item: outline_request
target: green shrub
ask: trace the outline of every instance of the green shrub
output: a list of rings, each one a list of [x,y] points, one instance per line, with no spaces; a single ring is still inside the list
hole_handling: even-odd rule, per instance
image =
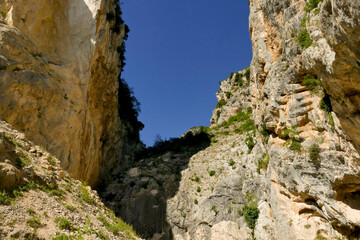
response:
[[[312,160],[314,160],[318,159],[319,154],[320,152],[320,148],[318,144],[315,144],[311,145],[311,146],[309,150],[309,158]]]
[[[213,204],[210,210],[211,211],[212,211],[216,214],[219,212],[216,208],[215,204],[214,206]]]
[[[262,136],[266,138],[270,136],[271,135],[271,131],[266,128],[266,123],[263,123],[261,127],[261,131],[260,132]]]
[[[198,205],[196,204],[198,204],[198,200],[196,199],[194,200],[194,204]]]
[[[297,130],[297,126],[292,126],[292,128],[290,129],[285,129],[282,135],[281,134],[281,138],[286,139],[290,139],[288,138],[292,139],[296,136],[300,134],[299,130],[298,132]]]
[[[131,237],[131,233],[136,236],[138,235],[134,232],[134,231],[130,225],[128,225],[121,220],[120,218],[115,218],[117,217],[113,216],[113,223],[110,223],[105,216],[102,215],[98,217],[98,220],[103,223],[103,224],[107,230],[117,235],[121,232],[129,237]]]
[[[69,230],[69,231],[73,229],[73,227],[69,220],[65,218],[61,217],[56,217],[54,221],[58,223],[58,227],[62,230]]]
[[[220,108],[226,104],[227,102],[223,99],[222,99],[217,103],[216,108]]]
[[[33,217],[27,220],[27,224],[31,227],[34,228],[38,228],[42,225],[41,224],[40,218],[33,216]]]
[[[231,72],[229,77],[230,81],[233,77],[234,76],[234,72]]]
[[[245,142],[248,148],[248,153],[250,153],[254,147],[256,143],[255,142],[252,135],[248,135],[246,139],[245,138]]]
[[[260,174],[260,170],[262,169],[266,170],[269,162],[270,156],[269,158],[269,154],[264,154],[261,156],[263,157],[258,160],[257,172]]]
[[[230,165],[228,166],[231,166],[235,165],[235,161],[232,159],[230,159],[228,164]]]
[[[200,180],[201,179],[197,176],[193,177],[195,178],[191,178],[192,181],[199,182]]]
[[[69,238],[65,233],[61,233],[57,232],[55,237],[52,238],[52,240],[69,240]]]
[[[242,80],[243,75],[239,73],[236,73],[235,77],[235,81],[241,88],[244,84],[243,78]]]
[[[232,93],[230,92],[226,92],[226,96],[228,100],[232,95]]]
[[[32,216],[34,216],[36,213],[33,209],[29,208],[28,210],[27,208],[27,213]]]
[[[196,189],[197,192],[201,192],[201,187],[199,185]]]
[[[328,113],[329,122],[331,126],[331,129],[334,130],[335,130],[335,125],[334,120],[332,116],[331,112]]]
[[[242,209],[242,213],[249,228],[253,230],[255,229],[256,222],[259,216],[259,210],[256,206],[252,206],[251,203],[249,206],[245,205]]]
[[[319,104],[320,109],[321,109],[327,112],[331,112],[332,111],[332,107],[329,95],[325,94],[325,95],[320,102],[320,106]]]
[[[292,139],[290,147],[290,150],[297,152],[300,152],[301,150],[301,144],[298,140]]]
[[[301,29],[297,37],[298,42],[303,50],[304,49],[305,49],[311,46],[312,45],[312,41],[308,32],[306,29],[306,28],[302,29]]]
[[[216,172],[213,170],[212,170],[208,172],[210,176],[214,176]]]
[[[8,195],[5,191],[1,192],[0,190],[0,205],[9,205],[11,201],[10,197]]]
[[[79,188],[80,195],[80,199],[90,204],[93,204],[94,202],[94,198],[93,200],[88,189],[85,184],[82,185],[80,185]]]
[[[323,0],[310,0],[306,3],[306,7],[303,9],[307,12],[312,12],[310,11],[318,7],[318,4]]]
[[[49,164],[53,166],[56,166],[56,161],[54,157],[52,156],[51,156],[47,159]]]
[[[76,209],[77,208],[71,205],[66,205],[65,208],[66,208],[72,212],[74,212]]]
[[[250,79],[251,81],[250,76],[251,78],[250,74],[251,76],[250,68],[249,66],[246,70],[245,75],[244,73],[245,78],[246,76],[247,82],[248,87],[250,84]]]

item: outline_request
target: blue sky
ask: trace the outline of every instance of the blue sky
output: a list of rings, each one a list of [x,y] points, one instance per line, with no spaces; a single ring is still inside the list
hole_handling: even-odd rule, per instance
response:
[[[129,37],[126,43],[126,65],[122,76],[133,90],[141,105],[141,112],[139,118],[145,125],[140,137],[147,146],[152,145],[157,134],[163,138],[178,137],[190,128],[196,126],[209,126],[212,112],[217,102],[215,94],[219,87],[219,82],[227,78],[231,72],[243,69],[249,66],[252,57],[248,26],[248,20],[249,8],[246,0],[184,0],[180,1],[170,0],[130,0],[121,2],[123,17],[130,30]]]

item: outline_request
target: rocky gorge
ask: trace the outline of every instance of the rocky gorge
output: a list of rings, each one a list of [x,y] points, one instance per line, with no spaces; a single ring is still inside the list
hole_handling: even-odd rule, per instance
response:
[[[84,198],[82,185],[71,177],[87,181],[91,186],[98,187],[101,200],[119,216],[132,226],[143,238],[156,240],[237,239],[279,240],[286,239],[360,239],[360,233],[360,97],[360,2],[355,0],[250,0],[249,30],[253,46],[253,57],[249,68],[232,73],[222,82],[216,95],[218,99],[209,127],[193,127],[181,137],[158,143],[147,149],[142,148],[137,134],[141,127],[134,112],[130,120],[121,114],[129,103],[123,96],[131,97],[118,78],[122,64],[123,41],[128,31],[126,25],[119,18],[121,10],[115,2],[82,0],[68,2],[44,1],[40,4],[9,0],[0,3],[1,14],[0,21],[0,115],[6,130],[19,138],[3,136],[1,152],[0,190],[12,191],[22,184],[29,184],[30,179],[37,179],[37,186],[48,186],[43,193],[31,189],[33,203],[55,189],[50,183],[54,180],[63,192]],[[111,231],[118,220],[104,207],[94,192],[91,197],[96,203],[88,224],[82,207],[89,202],[67,202],[72,197],[58,197],[53,204],[75,206],[80,212],[71,219],[81,219],[80,231],[90,239],[124,239],[137,237],[126,227],[123,234]],[[24,159],[24,151],[32,160],[32,143],[24,144],[25,138],[49,150],[39,154],[38,168],[56,172],[52,178],[34,177],[43,174],[19,165],[19,159]],[[15,222],[1,218],[0,236],[7,239],[26,235],[10,229],[26,225],[26,219]],[[62,234],[71,237],[71,231],[57,232],[55,219],[42,239]],[[6,205],[0,207],[1,216],[9,216],[13,210]],[[41,209],[34,206],[28,215],[36,218]],[[49,163],[50,153],[60,160],[52,167]],[[64,213],[71,210],[65,208],[57,213],[63,217]],[[35,239],[43,231],[34,232],[30,235]],[[37,166],[34,158],[27,166]],[[67,182],[71,182],[72,191],[68,191]],[[40,29],[45,32],[40,35],[34,33]],[[13,131],[8,123],[23,134]],[[29,22],[29,16],[39,16]],[[85,231],[91,224],[94,230]],[[82,46],[75,51],[71,46]],[[88,19],[84,25],[79,19]]]

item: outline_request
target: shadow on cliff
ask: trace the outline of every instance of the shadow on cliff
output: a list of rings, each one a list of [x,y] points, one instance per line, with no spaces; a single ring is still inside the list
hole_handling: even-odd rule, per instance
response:
[[[209,146],[211,142],[210,137],[206,132],[201,131],[195,135],[189,132],[184,136],[180,138],[175,138],[165,141],[158,142],[154,147],[147,148],[138,154],[136,162],[114,182],[108,186],[101,194],[106,205],[125,221],[133,226],[136,231],[144,238],[149,239],[159,239],[164,240],[173,239],[172,233],[169,224],[166,219],[167,209],[167,201],[175,196],[179,188],[181,177],[181,171],[187,168],[190,159],[193,155]]]

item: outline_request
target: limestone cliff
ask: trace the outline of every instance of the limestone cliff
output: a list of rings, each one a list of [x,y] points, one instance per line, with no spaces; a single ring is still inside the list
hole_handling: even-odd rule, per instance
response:
[[[213,113],[210,128],[191,129],[191,133],[208,134],[208,140],[199,141],[190,148],[180,144],[185,139],[173,140],[139,157],[139,162],[122,174],[119,180],[110,185],[103,194],[110,205],[145,236],[150,239],[259,239],[358,239],[360,235],[360,193],[359,118],[360,54],[359,50],[360,32],[360,2],[340,0],[307,1],[277,0],[250,0],[250,34],[253,45],[253,58],[249,68],[232,74],[221,85],[217,95],[219,101]],[[141,212],[150,212],[149,217],[140,217]],[[115,190],[120,188],[125,190],[120,193]]]
[[[61,160],[61,164],[73,177],[85,180],[94,187],[99,181],[99,175],[106,176],[102,180],[106,182],[124,166],[126,166],[129,157],[137,146],[138,138],[128,139],[134,130],[129,122],[119,117],[118,109],[129,103],[119,102],[118,87],[124,82],[117,80],[123,63],[123,38],[127,36],[128,29],[121,19],[121,9],[115,0],[73,0],[69,1],[25,0],[2,0],[0,6],[0,118],[10,123],[37,144],[42,145]]]

